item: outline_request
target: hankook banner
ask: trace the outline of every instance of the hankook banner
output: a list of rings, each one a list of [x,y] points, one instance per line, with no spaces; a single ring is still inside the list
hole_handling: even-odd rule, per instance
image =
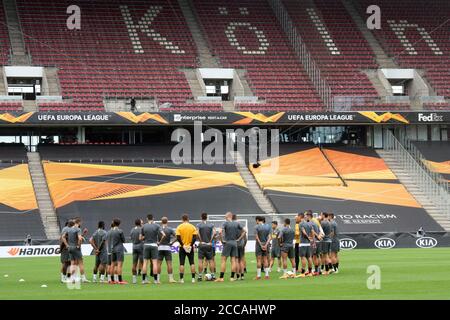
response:
[[[55,257],[60,255],[60,246],[55,244],[38,245],[28,246],[10,244],[12,245],[0,246],[0,258],[16,258],[39,257],[50,257],[55,256]],[[87,244],[82,244],[81,248],[83,256],[93,255],[93,250],[91,245]],[[255,252],[255,240],[251,240],[247,242],[246,251],[249,252]],[[126,254],[132,254],[132,243],[124,243]],[[178,243],[175,243],[171,248],[173,254],[177,254],[179,247]],[[215,248],[218,253],[222,252],[222,246],[219,242]],[[48,241],[50,243],[52,242]]]
[[[340,234],[340,250],[344,251],[348,250],[365,249],[375,249],[386,250],[398,248],[412,248],[431,249],[437,247],[450,247],[450,234],[446,232],[431,232],[420,236],[414,233],[362,233]],[[37,257],[56,257],[60,255],[59,245],[51,244],[54,241],[48,241],[49,244],[45,245],[27,246],[10,244],[6,246],[0,246],[0,258],[14,258]],[[91,245],[86,244],[82,244],[82,255],[87,256],[93,254]],[[246,252],[252,253],[255,252],[255,240],[248,240],[246,248]],[[125,247],[128,254],[132,253],[132,245],[126,242]],[[172,248],[172,254],[178,254],[178,247],[176,243]],[[216,252],[220,253],[223,246],[219,243],[216,247]]]
[[[260,125],[327,124],[445,124],[450,123],[450,112],[381,112],[364,111],[360,112],[313,113],[291,112],[256,113],[248,112],[181,112],[141,113],[137,114],[129,112],[56,112],[0,113],[0,125],[8,125],[12,126],[25,125],[111,125],[191,125],[196,121],[200,121],[205,124],[216,125],[234,125],[238,126],[253,125]]]

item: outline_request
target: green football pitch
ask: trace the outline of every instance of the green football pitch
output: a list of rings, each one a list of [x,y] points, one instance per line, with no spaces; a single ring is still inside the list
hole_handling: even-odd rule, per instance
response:
[[[59,258],[32,258],[0,259],[0,299],[183,299],[199,300],[216,299],[255,299],[259,300],[280,299],[450,299],[450,248],[435,248],[430,249],[357,250],[341,252],[340,270],[339,274],[309,278],[280,280],[278,272],[272,272],[270,280],[254,281],[255,269],[255,256],[251,253],[247,253],[248,273],[244,281],[229,282],[229,270],[224,283],[203,282],[192,284],[187,274],[185,284],[167,284],[167,276],[162,277],[163,285],[112,285],[92,283],[82,284],[80,289],[69,289],[67,285],[59,283]],[[367,283],[370,276],[368,266],[379,266],[381,289],[368,289]],[[124,270],[124,278],[131,283],[130,268],[130,256],[127,255]],[[92,257],[86,257],[85,261],[88,278],[90,278],[93,261]],[[176,271],[174,276],[178,278]]]

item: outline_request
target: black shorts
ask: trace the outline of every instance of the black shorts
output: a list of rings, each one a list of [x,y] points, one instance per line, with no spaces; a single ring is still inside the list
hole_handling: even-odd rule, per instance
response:
[[[242,246],[238,245],[237,248],[237,258],[240,259],[244,258],[245,256],[245,246]]]
[[[295,255],[295,252],[294,247],[290,246],[285,246],[281,247],[281,253],[285,253],[289,259],[294,259]]]
[[[315,242],[315,244],[311,246],[311,252],[312,256],[320,256],[322,248],[322,242]]]
[[[238,247],[236,243],[237,242],[231,243],[228,242],[223,245],[222,256],[227,257],[238,257]]]
[[[264,257],[269,256],[270,252],[270,245],[266,248],[268,249],[264,251],[261,246],[257,243],[255,246],[255,252],[256,256],[262,256]]]
[[[334,239],[336,240],[333,240],[331,244],[331,249],[329,250],[333,253],[336,253],[340,251],[340,241],[338,239]]]
[[[214,255],[213,247],[209,245],[202,244],[198,246],[198,259],[203,260],[205,257],[207,261],[208,259],[208,261],[213,259]]]
[[[120,252],[113,252],[111,256],[111,259],[113,263],[116,262],[123,262],[124,260],[124,252],[122,251],[118,251]]]
[[[144,246],[143,255],[143,256],[145,260],[156,260],[158,259],[159,251],[157,246],[153,246],[148,245]]]
[[[108,256],[106,252],[107,251],[102,251],[104,252],[101,252],[97,255],[95,257],[95,264],[98,268],[99,265],[104,265],[108,264]]]
[[[142,247],[140,248],[133,248],[132,254],[133,258],[133,264],[137,264],[139,262],[143,262],[143,251],[144,251]]]
[[[65,248],[61,250],[60,255],[60,260],[62,264],[70,262],[70,258],[69,253],[67,248]]]
[[[172,252],[169,250],[159,250],[158,253],[158,259],[159,261],[163,261],[165,259],[167,261],[172,261]]]
[[[71,261],[81,261],[83,260],[82,251],[81,253],[81,248],[75,247],[69,247],[68,249],[69,257]]]
[[[179,249],[179,257],[180,265],[184,265],[185,263],[186,258],[187,256],[190,265],[194,265],[195,264],[194,259],[195,255],[194,254],[194,249],[192,249],[190,253],[187,253],[182,246]]]
[[[274,258],[280,258],[281,254],[281,250],[279,246],[275,247],[272,247],[271,252],[271,257]]]
[[[311,256],[311,246],[300,246],[299,251],[300,257],[310,258]]]
[[[329,254],[331,249],[331,242],[327,242],[323,241],[322,243],[322,247],[321,252],[324,254]]]
[[[110,254],[107,254],[107,264],[108,266],[112,265],[112,254],[108,253]]]

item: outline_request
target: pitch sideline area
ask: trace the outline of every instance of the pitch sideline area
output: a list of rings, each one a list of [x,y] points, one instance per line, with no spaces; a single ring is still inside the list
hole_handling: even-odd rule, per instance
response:
[[[447,269],[450,264],[450,248],[425,249],[358,250],[341,252],[340,274],[310,278],[280,280],[278,272],[272,272],[270,280],[254,281],[255,269],[255,258],[253,253],[247,253],[248,273],[245,281],[220,283],[204,282],[192,284],[189,280],[184,284],[168,284],[165,269],[162,278],[163,285],[131,285],[83,284],[80,290],[68,289],[67,285],[59,283],[59,258],[24,258],[0,259],[0,299],[172,299],[192,300],[247,299],[263,300],[276,299],[413,299],[450,299],[450,274]],[[367,285],[368,274],[367,267],[375,264],[381,268],[381,290],[368,290]],[[131,259],[129,255],[125,258],[124,279],[131,282],[130,269]],[[90,279],[93,263],[93,256],[85,258],[88,275]],[[178,256],[174,256],[175,276],[177,271]]]

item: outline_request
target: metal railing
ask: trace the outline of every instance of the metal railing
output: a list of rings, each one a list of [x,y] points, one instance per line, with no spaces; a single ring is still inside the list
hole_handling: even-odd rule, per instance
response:
[[[398,164],[409,174],[409,177],[420,190],[435,206],[440,211],[450,219],[450,192],[449,183],[439,174],[431,170],[427,165],[424,158],[414,145],[404,137],[397,138],[390,130],[386,130],[384,137],[384,144],[383,149],[393,155]]]
[[[325,79],[321,74],[321,72],[318,66],[312,57],[300,34],[294,24],[281,0],[268,0],[269,3],[278,20],[291,43],[305,70],[310,78],[323,102],[326,107],[327,111],[332,111],[332,93],[330,88]]]
[[[426,158],[419,150],[415,145],[413,141],[409,139],[403,131],[400,131],[397,139],[401,144],[409,153],[416,161],[418,164],[426,170],[436,183],[439,183],[445,186],[445,188],[450,194],[450,184],[444,176],[438,172],[436,172],[434,168],[430,165]]]

